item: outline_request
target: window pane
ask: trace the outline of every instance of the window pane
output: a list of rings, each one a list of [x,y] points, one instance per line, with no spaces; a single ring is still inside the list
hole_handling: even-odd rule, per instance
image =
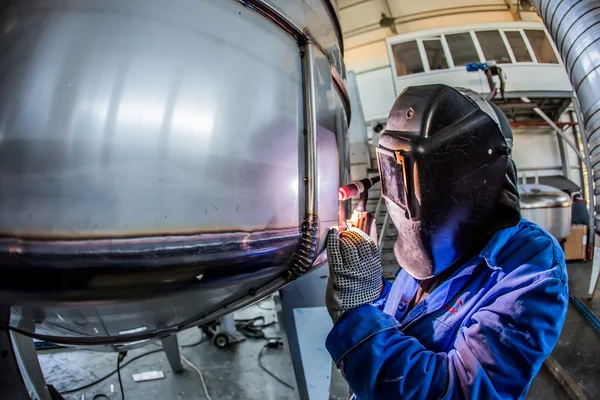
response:
[[[412,41],[410,42],[400,43],[392,46],[392,50],[396,66],[397,75],[400,76],[422,72],[424,71],[420,55],[416,41]]]
[[[430,40],[428,39],[422,41],[426,52],[429,64],[431,70],[447,69],[448,65],[440,39],[434,39]]]
[[[473,62],[479,62],[479,58],[470,34],[468,33],[461,33],[459,34],[450,34],[445,36],[454,62],[455,66],[463,66]]]
[[[486,31],[476,32],[477,37],[483,50],[486,61],[494,60],[498,63],[511,63],[511,61],[507,50],[499,32],[494,30],[495,31]]]
[[[546,63],[557,64],[558,61],[554,52],[550,44],[544,31],[540,30],[525,30],[525,33],[533,49],[538,62],[541,63]]]
[[[531,57],[520,32],[514,31],[505,31],[505,34],[510,45],[513,51],[515,58],[517,62],[530,62],[532,61]]]

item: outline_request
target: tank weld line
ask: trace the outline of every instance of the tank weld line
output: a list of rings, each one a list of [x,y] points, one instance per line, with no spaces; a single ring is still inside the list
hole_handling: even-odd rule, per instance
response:
[[[290,282],[303,275],[311,269],[317,257],[317,253],[319,230],[319,220],[317,216],[309,213],[306,217],[302,225],[302,233],[300,243],[298,249],[294,255],[292,260],[291,267],[287,274],[287,278]]]

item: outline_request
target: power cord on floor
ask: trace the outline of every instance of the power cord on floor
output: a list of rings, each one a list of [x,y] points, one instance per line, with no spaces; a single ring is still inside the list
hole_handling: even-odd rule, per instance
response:
[[[128,352],[121,352],[118,354],[117,363],[117,370],[118,380],[120,388],[122,400],[125,400],[125,395],[122,382],[121,369],[121,363],[126,356]]]
[[[69,394],[77,392],[88,388],[100,383],[104,381],[119,371],[115,369],[104,376],[88,384],[72,389],[66,390],[59,393],[62,394]],[[155,353],[161,352],[164,350],[161,348],[149,351],[136,356],[132,358],[128,361],[120,366],[120,368],[124,368],[126,366],[139,359]],[[204,342],[204,335],[202,339],[194,343],[180,346],[183,348],[187,348],[194,347]]]
[[[275,321],[268,322],[267,324],[264,316],[259,316],[254,318],[248,319],[241,319],[235,320],[235,325],[237,330],[241,333],[248,338],[257,339],[270,339],[265,336],[263,329],[270,326],[274,325]]]
[[[273,321],[267,323],[264,315],[249,319],[239,319],[235,320],[235,324],[237,331],[241,333],[246,337],[252,339],[266,339],[268,342],[261,350],[258,355],[258,361],[259,367],[283,385],[293,390],[294,390],[294,387],[277,376],[265,367],[262,363],[262,359],[264,351],[269,348],[279,348],[283,346],[283,343],[280,337],[267,337],[263,329],[273,325],[277,322]]]
[[[265,350],[270,349],[283,347],[283,342],[278,339],[270,339],[261,350],[258,355],[258,363],[260,368],[283,385],[292,390],[294,390],[294,387],[282,379],[277,376],[262,364],[262,358]]]
[[[283,346],[283,343],[279,337],[267,337],[262,329],[275,324],[275,320],[267,324],[263,315],[255,318],[249,319],[235,320],[236,327],[245,337],[256,339],[264,339],[268,340],[267,344],[262,348],[258,355],[258,361],[259,367],[283,385],[293,390],[294,387],[277,376],[265,367],[262,363],[262,359],[264,351],[269,348],[279,348]],[[117,364],[117,368],[104,376],[88,384],[76,388],[63,391],[59,394],[71,394],[86,389],[102,382],[116,373],[118,374],[119,382],[123,400],[125,399],[120,372],[120,369],[143,357],[163,351],[163,347],[140,354],[134,357],[125,363],[121,365],[122,357]],[[211,400],[202,372],[188,360],[182,356],[182,360],[198,373],[207,399]],[[205,335],[199,341],[189,344],[180,346],[186,348],[194,347],[204,342]]]
[[[207,385],[206,385],[203,374],[199,368],[198,368],[190,361],[185,357],[181,354],[181,359],[189,366],[199,375],[203,388],[205,394],[208,400],[212,400],[212,399],[208,391]]]

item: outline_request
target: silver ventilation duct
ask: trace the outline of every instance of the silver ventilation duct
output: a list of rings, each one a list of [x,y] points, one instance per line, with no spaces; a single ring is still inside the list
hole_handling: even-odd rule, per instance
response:
[[[570,79],[577,96],[581,110],[579,118],[583,120],[591,161],[592,169],[600,162],[600,57],[600,3],[596,0],[534,0],[534,4],[558,48]],[[595,205],[600,203],[600,168],[595,168],[598,172],[594,174],[594,189]],[[596,220],[596,231],[600,233],[600,221]]]

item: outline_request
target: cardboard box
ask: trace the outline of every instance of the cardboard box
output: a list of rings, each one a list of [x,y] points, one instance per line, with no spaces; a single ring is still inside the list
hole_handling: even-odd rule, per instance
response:
[[[587,233],[587,226],[583,225],[573,225],[571,228],[571,232],[564,243],[564,251],[567,261],[578,260],[585,259],[586,255]]]

